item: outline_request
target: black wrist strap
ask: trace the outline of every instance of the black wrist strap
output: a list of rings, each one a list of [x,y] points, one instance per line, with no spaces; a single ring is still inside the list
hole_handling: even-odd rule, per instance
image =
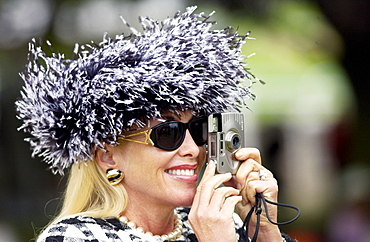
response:
[[[243,225],[245,228],[246,237],[248,237],[248,228],[249,222],[254,211],[257,216],[257,220],[256,227],[254,235],[251,240],[251,242],[255,242],[257,240],[259,228],[260,226],[260,218],[262,211],[262,203],[265,209],[266,216],[269,222],[275,225],[283,225],[288,224],[296,220],[300,215],[300,209],[294,206],[281,203],[278,203],[270,201],[265,198],[262,193],[257,193],[256,196],[256,203],[254,207],[250,210],[245,219]],[[278,222],[272,221],[269,215],[268,209],[267,207],[267,203],[273,204],[273,205],[285,207],[293,209],[297,211],[297,215],[292,219],[285,222]]]

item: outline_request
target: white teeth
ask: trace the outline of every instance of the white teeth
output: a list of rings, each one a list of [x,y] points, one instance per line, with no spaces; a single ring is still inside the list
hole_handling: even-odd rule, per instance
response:
[[[176,170],[167,170],[166,172],[173,175],[185,175],[183,176],[187,175],[186,176],[194,175],[195,171],[194,173],[194,170],[182,170],[178,169]]]

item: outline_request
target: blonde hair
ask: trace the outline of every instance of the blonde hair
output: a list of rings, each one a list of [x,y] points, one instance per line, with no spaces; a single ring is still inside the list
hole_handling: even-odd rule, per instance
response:
[[[72,216],[73,215],[90,216],[96,218],[105,218],[118,217],[121,212],[126,208],[127,202],[127,194],[122,184],[112,186],[108,181],[105,174],[95,160],[94,161],[75,164],[72,165],[65,193],[62,207],[60,213],[51,221],[49,225],[57,222],[63,218]]]

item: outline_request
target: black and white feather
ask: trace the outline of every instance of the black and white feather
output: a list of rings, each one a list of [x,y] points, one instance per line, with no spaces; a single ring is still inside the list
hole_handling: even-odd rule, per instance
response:
[[[64,169],[75,163],[92,160],[92,150],[104,144],[117,145],[117,135],[134,124],[143,126],[142,119],[160,117],[162,110],[179,111],[190,109],[197,113],[207,114],[229,110],[238,110],[239,106],[244,106],[247,99],[253,98],[248,86],[256,79],[245,68],[244,57],[241,53],[241,47],[249,35],[241,36],[227,28],[222,30],[212,30],[213,22],[208,20],[211,15],[198,14],[194,13],[196,7],[190,7],[183,13],[177,12],[173,18],[168,18],[161,22],[148,18],[139,18],[144,32],[137,31],[131,28],[131,35],[119,35],[113,39],[106,36],[99,45],[76,45],[75,50],[76,58],[66,59],[63,54],[53,53],[49,57],[33,39],[29,46],[29,60],[25,71],[20,74],[25,83],[20,99],[16,102],[17,116],[24,123],[19,129],[32,134],[27,140],[33,150],[33,156],[37,155],[43,157],[54,173],[58,172],[62,174]]]

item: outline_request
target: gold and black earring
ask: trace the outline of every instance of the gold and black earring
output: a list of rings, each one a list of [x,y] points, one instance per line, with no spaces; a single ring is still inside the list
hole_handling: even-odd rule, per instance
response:
[[[124,177],[124,175],[120,170],[114,169],[108,169],[106,172],[106,176],[109,182],[112,186],[116,185],[120,183]]]

